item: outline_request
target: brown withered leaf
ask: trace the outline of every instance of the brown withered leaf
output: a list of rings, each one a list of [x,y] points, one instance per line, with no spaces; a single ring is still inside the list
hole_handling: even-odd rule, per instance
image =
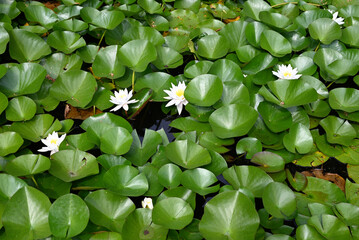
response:
[[[61,6],[61,2],[59,1],[46,1],[48,2],[43,2],[43,3],[45,6],[46,7],[52,10],[59,6],[60,4]]]
[[[237,18],[229,19],[224,19],[223,22],[228,23],[226,24],[237,21],[240,19],[240,16],[235,17]]]
[[[80,109],[67,104],[65,108],[64,115],[65,119],[75,119],[84,120],[91,116],[95,115],[96,114],[102,113],[102,111],[96,108],[95,113],[93,108],[84,109]]]
[[[309,171],[306,171],[300,172],[306,176],[310,176],[314,177],[319,178],[330,181],[335,184],[344,192],[345,190],[345,180],[339,175],[335,173],[327,173],[323,174],[323,170],[321,169],[313,169]]]

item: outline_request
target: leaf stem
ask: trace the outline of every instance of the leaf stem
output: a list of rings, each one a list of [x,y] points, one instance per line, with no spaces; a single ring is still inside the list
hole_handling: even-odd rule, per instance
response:
[[[292,4],[299,4],[296,2],[286,2],[282,3],[276,4],[270,7],[272,7],[272,8],[284,5],[291,3]]]
[[[134,91],[135,77],[135,71],[133,71],[132,78],[132,90]]]
[[[320,41],[314,51],[317,52],[318,48],[319,50],[320,43]]]
[[[107,30],[105,30],[102,35],[98,44],[99,47],[101,43]]]
[[[103,189],[100,187],[93,187],[85,186],[81,186],[79,187],[75,187],[71,189],[74,190],[92,190]]]
[[[332,81],[327,87],[326,85],[327,90],[335,81]]]
[[[39,188],[39,186],[33,175],[32,174],[31,178],[37,188]]]

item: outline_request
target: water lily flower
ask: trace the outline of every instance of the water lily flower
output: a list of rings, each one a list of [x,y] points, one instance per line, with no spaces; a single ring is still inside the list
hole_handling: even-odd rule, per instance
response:
[[[334,12],[336,13],[333,13],[333,18],[331,19],[340,25],[343,25],[344,23],[344,18],[340,17],[338,17],[338,12]]]
[[[143,201],[141,201],[142,207],[145,208],[153,209],[153,205],[152,200],[153,199],[145,197]]]
[[[42,152],[52,151],[50,153],[50,155],[51,155],[59,151],[59,147],[63,140],[65,139],[66,135],[67,134],[62,135],[59,139],[58,133],[54,131],[53,130],[52,134],[49,134],[46,139],[41,139],[41,140],[46,146],[47,147],[43,147],[37,151]]]
[[[333,15],[332,20],[336,22],[340,25],[343,25],[344,23],[344,18],[340,17],[338,19],[338,12],[334,12],[333,10],[327,9],[332,15]]]
[[[297,68],[295,68],[293,69],[291,65],[286,66],[283,64],[284,65],[279,65],[279,70],[277,72],[273,71],[271,72],[280,79],[297,79],[301,77],[301,74],[296,74],[298,73]]]
[[[185,98],[184,96],[184,92],[186,88],[186,86],[184,82],[180,82],[177,87],[172,82],[172,88],[169,89],[171,90],[164,90],[164,92],[168,94],[168,96],[163,98],[170,100],[166,105],[166,107],[173,106],[171,105],[176,105],[179,115],[181,114],[183,107],[183,106],[188,104],[188,102]]]
[[[111,102],[118,105],[114,108],[109,111],[116,111],[122,108],[126,111],[129,109],[128,104],[135,103],[139,101],[135,99],[130,100],[133,95],[132,93],[132,89],[129,93],[127,89],[125,89],[123,90],[115,91],[114,94],[116,96],[110,96],[110,102]]]

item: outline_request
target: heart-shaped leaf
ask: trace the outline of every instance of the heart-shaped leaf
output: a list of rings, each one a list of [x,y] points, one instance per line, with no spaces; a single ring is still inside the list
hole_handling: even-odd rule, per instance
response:
[[[100,140],[100,148],[104,153],[117,155],[121,155],[127,153],[130,149],[133,139],[130,133],[125,128],[121,127],[109,127],[109,128],[105,130],[101,133]]]
[[[11,99],[5,113],[6,113],[6,119],[10,121],[24,121],[29,120],[34,117],[34,116],[36,112],[36,103],[30,98],[23,96],[22,96],[15,98]]]
[[[291,126],[288,134],[284,136],[283,141],[283,143],[287,150],[294,153],[297,151],[298,153],[303,154],[310,152],[313,146],[313,138],[311,134],[309,129],[307,127],[300,123],[296,123]]]
[[[95,157],[88,153],[78,150],[62,150],[52,155],[51,167],[49,170],[50,173],[55,176],[66,182],[70,182],[76,180],[81,179],[85,177],[99,173],[99,169],[98,164]]]
[[[30,5],[24,11],[26,19],[29,21],[36,22],[40,23],[43,26],[48,29],[51,29],[55,23],[58,19],[57,15],[50,9],[42,5]]]
[[[46,70],[40,65],[36,63],[23,63],[18,65],[11,67],[6,73],[0,80],[0,90],[7,96],[15,96],[35,93],[40,90],[40,88],[45,78],[46,74]]]
[[[209,153],[206,149],[195,143],[189,140],[181,140],[179,141],[175,141],[169,144],[165,147],[165,151],[166,157],[174,163],[178,165],[187,169],[191,169],[211,163],[211,157]]]
[[[19,134],[15,132],[2,132],[4,133],[0,133],[0,156],[5,156],[11,153],[14,153],[20,148],[24,141],[20,135],[21,134]]]
[[[230,168],[226,169],[223,173],[224,178],[236,189],[247,189],[252,192],[255,197],[261,197],[264,189],[269,183],[273,182],[273,179],[263,170],[257,167],[251,166],[246,166],[233,166]]]
[[[326,132],[327,140],[329,143],[340,144],[345,146],[349,146],[352,142],[352,141],[356,136],[356,132],[352,125],[347,121],[343,119],[333,116],[328,116],[320,121],[319,124],[323,127]]]
[[[5,228],[7,236],[13,239],[21,239],[30,238],[34,239],[45,238],[49,237],[51,234],[50,228],[48,222],[48,216],[51,203],[46,195],[36,189],[31,187],[25,186],[16,192],[12,197],[7,204],[2,217],[2,221]],[[32,210],[36,209],[36,211]]]
[[[258,105],[258,111],[261,115],[267,127],[273,132],[277,133],[285,130],[289,128],[292,124],[292,116],[290,112],[285,108],[283,108],[277,105],[264,101]]]
[[[262,151],[262,145],[260,141],[258,139],[250,137],[245,137],[247,138],[243,138],[237,142],[236,147],[236,152],[238,155],[246,153],[246,159],[251,159],[253,155],[257,153]]]
[[[336,88],[332,90],[331,90],[329,94],[329,103],[332,108],[342,110],[346,112],[351,112],[358,111],[359,109],[359,103],[358,105],[359,97],[359,90],[352,88]]]
[[[157,56],[156,48],[148,41],[139,39],[140,40],[133,40],[123,45],[118,52],[118,56],[121,60],[122,64],[137,72],[142,72],[146,69],[148,64],[153,61],[156,60]]]
[[[85,201],[90,211],[90,219],[93,223],[98,225],[103,226],[113,231],[120,232],[122,231],[122,228],[126,218],[135,210],[135,206],[131,199],[127,197],[119,195],[109,191],[105,190],[98,190],[88,194],[85,199]]]
[[[28,62],[37,60],[44,56],[45,56],[51,53],[51,50],[49,46],[42,38],[35,34],[21,29],[15,29],[9,32],[10,38],[9,49],[11,57],[19,62]]]
[[[135,165],[137,166],[141,166],[145,164],[149,159],[151,156],[155,154],[157,150],[157,146],[162,143],[162,139],[159,133],[156,132],[152,130],[146,129],[145,134],[143,138],[142,145],[136,130],[135,129],[132,133],[133,141],[130,149],[124,157],[129,160]]]
[[[183,228],[189,224],[193,220],[194,213],[190,205],[185,201],[180,198],[171,197],[162,200],[157,203],[152,211],[152,221],[156,224],[164,226],[170,229],[176,229],[178,230]]]
[[[215,175],[210,171],[206,169],[202,168],[197,168],[195,169],[187,170],[182,173],[181,176],[181,184],[185,187],[203,196],[212,193],[217,192],[219,189],[219,184],[218,184],[214,186],[210,186],[217,182],[217,179]]]
[[[80,10],[81,17],[85,22],[90,23],[98,27],[110,30],[114,29],[117,26],[121,23],[124,18],[124,14],[120,11],[116,10],[106,10],[100,11],[95,8],[91,7],[85,7]]]
[[[274,56],[277,57],[281,57],[292,52],[292,48],[291,45],[287,39],[285,38],[280,34],[279,33],[272,30],[264,30],[260,38],[260,47],[266,50]]]
[[[52,47],[66,54],[70,54],[77,49],[87,45],[86,44],[85,40],[78,34],[70,31],[55,31],[50,34],[49,35],[47,39],[47,43]]]
[[[198,76],[191,80],[191,81],[187,86],[184,95],[189,102],[199,106],[210,106],[217,102],[221,98],[223,89],[222,82],[217,76],[209,74],[204,74],[199,76]]]
[[[5,171],[10,174],[14,176],[23,176],[32,175],[43,172],[49,169],[51,164],[50,159],[42,155],[29,154],[25,154],[11,160],[6,164]]]
[[[228,191],[218,194],[206,203],[203,216],[200,222],[199,227],[200,233],[208,240],[223,240],[229,238],[239,240],[250,239],[254,239],[260,222],[258,214],[252,201],[244,194],[238,191]]]
[[[10,38],[8,32],[2,27],[0,27],[0,54],[3,54],[5,51],[7,47],[7,43],[8,43]]]
[[[158,179],[161,184],[165,187],[169,189],[177,187],[180,184],[182,171],[181,170],[177,165],[170,163],[163,165],[158,171]]]
[[[49,212],[49,223],[51,231],[56,237],[63,238],[70,238],[77,235],[83,231],[87,225],[89,218],[90,213],[88,208],[84,201],[78,196],[74,194],[68,194],[58,198],[51,206]]]
[[[342,35],[342,32],[339,24],[332,20],[327,18],[321,18],[312,22],[308,27],[310,35],[313,39],[319,40],[324,44],[329,44],[333,41],[337,39],[340,39]]]
[[[95,78],[88,72],[80,70],[70,70],[61,74],[60,74],[58,78],[53,85],[50,90],[50,94],[57,99],[61,101],[67,101],[71,105],[75,107],[85,107],[91,100],[96,90],[97,84]]]
[[[254,124],[258,116],[258,112],[251,107],[247,105],[241,104],[232,104],[227,106],[223,106],[212,113],[209,119],[209,124],[210,122],[212,128],[215,135],[221,138],[226,138],[242,136],[248,133]]]
[[[109,190],[113,191],[123,196],[140,196],[145,193],[148,189],[148,182],[144,173],[139,173],[138,169],[131,166],[125,165],[118,165],[110,168],[105,174],[103,178],[106,186]]]

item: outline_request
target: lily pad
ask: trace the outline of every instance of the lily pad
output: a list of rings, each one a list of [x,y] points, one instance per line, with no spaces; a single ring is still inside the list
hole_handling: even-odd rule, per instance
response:
[[[2,132],[4,133],[0,133],[0,156],[5,156],[11,153],[14,153],[20,148],[24,141],[20,135],[21,134],[19,134],[15,132]]]
[[[117,26],[121,23],[125,16],[124,15],[121,11],[115,10],[106,10],[100,11],[94,8],[90,7],[85,7],[80,10],[81,17],[85,22],[90,23],[98,27],[110,30],[114,29]]]
[[[25,154],[11,160],[6,164],[5,171],[10,174],[14,176],[25,176],[37,174],[45,171],[49,169],[51,165],[50,159],[42,155],[30,154]]]
[[[15,98],[11,99],[7,108],[5,112],[6,114],[6,119],[10,121],[24,121],[29,120],[33,118],[36,112],[36,105],[34,101],[30,98],[23,96],[22,96]]]

